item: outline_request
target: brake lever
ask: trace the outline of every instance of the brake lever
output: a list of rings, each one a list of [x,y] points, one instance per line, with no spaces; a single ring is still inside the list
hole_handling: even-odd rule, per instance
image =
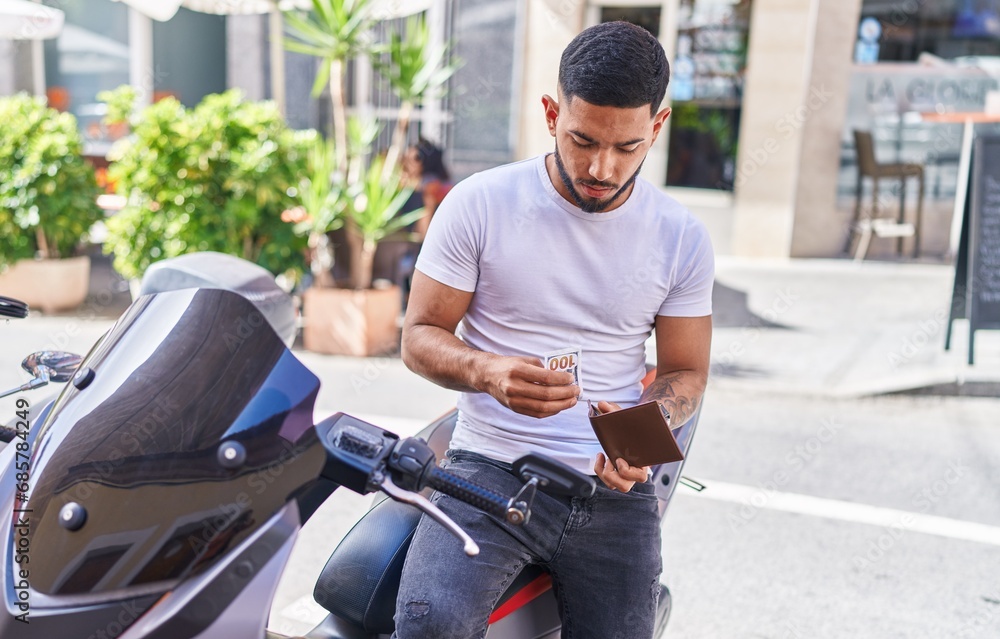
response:
[[[464,545],[463,549],[466,555],[471,557],[479,554],[479,547],[469,535],[434,504],[420,494],[403,489],[394,484],[387,473],[380,473],[374,478],[376,486],[394,500],[412,505],[428,515],[462,541]]]
[[[32,390],[48,384],[49,382],[47,376],[35,378],[19,386],[0,393],[0,398],[15,394],[21,392]]]

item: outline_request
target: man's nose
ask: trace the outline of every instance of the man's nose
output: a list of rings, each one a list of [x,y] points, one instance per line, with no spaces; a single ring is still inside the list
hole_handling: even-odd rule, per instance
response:
[[[589,169],[590,174],[595,180],[602,181],[610,181],[613,175],[613,162],[610,149],[603,149],[596,152],[592,157]]]

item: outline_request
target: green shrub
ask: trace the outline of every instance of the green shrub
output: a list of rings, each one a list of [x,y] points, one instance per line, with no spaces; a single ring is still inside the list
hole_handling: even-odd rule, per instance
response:
[[[43,98],[19,94],[0,99],[0,238],[0,266],[25,258],[53,258],[70,256],[95,222],[103,216],[96,202],[99,191],[92,167],[82,159],[82,142],[74,116],[47,107]]]
[[[297,186],[316,133],[290,131],[272,102],[245,102],[238,90],[209,96],[193,109],[187,109],[171,97],[147,107],[131,118],[132,135],[114,147],[109,175],[128,203],[109,222],[105,251],[115,253],[115,267],[125,278],[139,277],[154,261],[196,251],[216,251],[235,255],[258,264],[276,274],[301,273],[307,239],[294,233],[292,224],[281,220],[282,212],[296,205]],[[124,88],[106,97],[113,104]]]

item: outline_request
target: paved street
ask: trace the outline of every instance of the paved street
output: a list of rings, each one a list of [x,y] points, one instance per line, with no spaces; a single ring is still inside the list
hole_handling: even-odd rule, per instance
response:
[[[709,486],[702,494],[680,487],[664,525],[665,578],[676,598],[669,636],[688,638],[994,638],[1000,635],[1000,455],[1000,402],[995,391],[1000,371],[1000,333],[979,333],[976,367],[965,365],[965,323],[956,324],[956,351],[944,352],[940,311],[949,302],[951,270],[939,266],[833,262],[745,263],[720,258],[712,378],[700,426],[685,474]],[[405,435],[452,406],[455,396],[408,373],[397,358],[350,359],[295,352],[324,381],[316,417],[343,409]],[[329,553],[371,499],[344,492],[335,494],[303,530],[272,610],[272,626],[281,632],[305,632],[323,613],[309,598],[313,583]],[[82,352],[112,323],[111,312],[32,318],[0,326],[0,342],[7,364],[0,372],[0,387],[26,381],[16,366],[22,355],[48,344]],[[11,413],[9,398],[0,402],[2,414]],[[932,386],[953,396],[926,394]]]
[[[671,636],[690,638],[735,637],[770,638],[889,638],[996,637],[1000,632],[1000,586],[995,573],[1000,561],[999,440],[996,435],[1000,403],[995,399],[887,397],[856,400],[774,397],[752,393],[719,392],[707,399],[703,422],[686,472],[709,486],[700,497],[688,490],[680,493],[667,518],[664,543],[667,580],[676,596]]]

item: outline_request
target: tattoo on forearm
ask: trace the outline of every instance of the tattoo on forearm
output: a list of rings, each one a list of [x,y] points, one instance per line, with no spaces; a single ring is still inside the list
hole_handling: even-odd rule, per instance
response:
[[[698,400],[682,396],[677,396],[671,399],[665,399],[661,402],[667,410],[670,415],[670,425],[672,429],[677,428],[687,422],[697,409],[698,404]]]
[[[684,374],[679,372],[671,374],[659,376],[651,383],[644,394],[647,398],[659,401],[670,414],[670,423],[672,428],[676,428],[687,422],[696,411],[701,399],[700,394],[691,396],[682,389],[685,385],[683,382]]]

